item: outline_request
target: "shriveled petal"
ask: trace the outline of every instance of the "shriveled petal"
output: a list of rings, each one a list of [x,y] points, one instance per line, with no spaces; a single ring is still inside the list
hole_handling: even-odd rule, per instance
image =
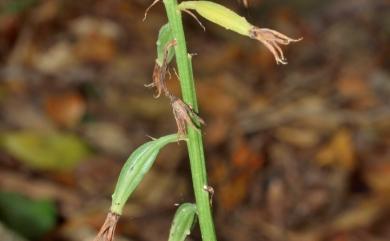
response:
[[[150,88],[156,87],[156,94],[154,94],[154,98],[159,98],[162,92],[162,91],[167,92],[167,87],[166,87],[164,79],[161,78],[163,70],[160,65],[156,62],[154,68],[152,76],[152,83],[144,85],[145,87]]]
[[[152,88],[152,87],[156,87],[156,93],[153,98],[159,98],[162,92],[164,92],[165,96],[169,96],[170,95],[167,87],[165,82],[165,78],[168,68],[168,61],[169,49],[176,45],[176,40],[173,40],[167,44],[164,48],[164,56],[161,64],[156,59],[152,77],[153,81],[149,84],[146,84],[145,87]]]
[[[263,28],[252,27],[250,30],[249,36],[252,38],[257,40],[263,43],[270,51],[273,54],[277,64],[287,64],[287,62],[285,58],[282,50],[279,45],[287,45],[291,43],[292,42],[296,42],[302,40],[302,38],[296,39],[291,38],[281,33],[271,29]]]

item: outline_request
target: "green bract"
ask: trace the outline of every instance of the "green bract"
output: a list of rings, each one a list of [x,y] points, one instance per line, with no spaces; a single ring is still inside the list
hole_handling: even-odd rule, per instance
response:
[[[184,203],[179,207],[175,214],[170,231],[169,237],[169,241],[184,241],[187,235],[188,236],[189,235],[196,217],[196,205],[189,203]]]
[[[177,134],[172,134],[153,140],[142,145],[135,150],[130,156],[124,165],[120,173],[112,199],[111,212],[121,215],[122,213],[123,207],[131,194],[139,184],[145,175],[149,170],[153,164],[160,150],[165,146],[170,143],[175,142],[178,140]]]
[[[244,17],[242,17],[231,10],[219,4],[213,2],[207,1],[183,1],[178,6],[180,10],[194,10],[198,12],[198,14],[202,16],[208,20],[217,24],[225,28],[246,36],[249,36],[249,32],[252,26]]]
[[[156,43],[157,47],[157,56],[156,63],[160,66],[162,66],[164,61],[165,56],[164,52],[167,45],[169,43],[173,40],[173,37],[171,29],[168,23],[161,27],[159,32],[158,39]],[[170,48],[166,51],[168,51],[168,56],[166,56],[167,63],[171,62],[174,56],[174,48]]]

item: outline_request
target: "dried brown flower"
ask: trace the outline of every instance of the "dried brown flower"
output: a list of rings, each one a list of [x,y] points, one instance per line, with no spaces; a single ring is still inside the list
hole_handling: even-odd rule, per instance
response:
[[[150,88],[156,87],[156,94],[154,94],[154,98],[159,98],[162,92],[167,93],[168,91],[168,90],[165,84],[165,80],[161,78],[161,72],[163,71],[160,65],[156,62],[154,68],[152,76],[153,82],[149,84],[144,85],[145,87]]]
[[[193,111],[193,110],[190,106],[185,103],[180,99],[170,94],[169,98],[170,98],[174,116],[178,129],[178,137],[180,138],[184,138],[186,134],[186,129],[187,125],[190,125],[195,128],[199,128],[194,124],[194,120],[199,123],[203,125],[206,123]]]
[[[287,64],[287,62],[285,58],[282,50],[279,45],[279,44],[283,45],[287,45],[291,43],[292,42],[296,42],[302,40],[302,38],[296,39],[291,38],[281,33],[271,29],[263,28],[252,27],[250,30],[249,36],[252,38],[257,40],[263,43],[271,52],[273,54],[277,64]]]
[[[99,232],[95,238],[94,241],[112,241],[114,238],[115,229],[120,216],[120,215],[110,212],[109,212],[106,218],[104,223],[99,231]]]
[[[152,76],[153,82],[149,84],[145,85],[145,87],[151,88],[156,86],[157,92],[154,96],[154,98],[159,98],[162,92],[164,92],[165,96],[169,96],[170,95],[165,83],[165,77],[167,72],[168,62],[169,49],[176,45],[176,41],[175,39],[170,42],[164,47],[164,55],[163,60],[161,64],[157,61],[156,60]]]

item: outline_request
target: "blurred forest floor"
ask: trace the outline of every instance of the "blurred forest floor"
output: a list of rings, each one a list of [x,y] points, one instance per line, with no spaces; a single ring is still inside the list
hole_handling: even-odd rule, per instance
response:
[[[271,54],[259,43],[227,31],[200,18],[207,30],[203,31],[190,16],[184,15],[189,51],[197,54],[193,60],[201,116],[206,122],[204,133],[209,180],[215,191],[213,206],[219,241],[390,241],[390,6],[387,0],[310,1],[306,0],[274,1],[250,0],[248,9],[235,0],[222,1],[258,26],[275,29],[292,37],[304,37],[304,41],[285,47],[289,65],[277,67]],[[177,131],[169,104],[166,100],[153,98],[153,90],[143,87],[150,82],[156,53],[155,42],[159,28],[167,21],[161,3],[150,11],[146,21],[142,22],[144,11],[151,1],[131,0],[94,1],[40,0],[1,0],[0,7],[0,235],[2,241],[17,240],[16,232],[31,240],[58,240],[69,241],[92,240],[103,221],[110,205],[110,196],[122,165],[134,148],[148,140],[147,135],[156,137]],[[172,144],[161,153],[155,165],[129,202],[117,230],[116,240],[158,241],[167,239],[175,204],[193,200],[191,181],[185,146]],[[177,78],[173,73],[167,84],[175,94],[179,93]],[[188,240],[200,240],[199,230],[195,230]]]

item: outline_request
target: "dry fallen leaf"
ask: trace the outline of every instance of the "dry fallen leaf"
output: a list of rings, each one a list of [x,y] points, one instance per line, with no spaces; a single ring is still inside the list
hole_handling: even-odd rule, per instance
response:
[[[318,153],[316,157],[316,162],[324,166],[328,166],[328,165],[340,167],[345,169],[350,170],[354,169],[356,165],[356,161],[355,152],[350,131],[346,129],[341,129],[336,132],[332,138]]]
[[[51,74],[55,74],[59,72],[64,72],[77,65],[77,59],[74,52],[73,48],[70,43],[64,42],[58,42],[46,50],[42,52],[35,55],[35,60],[33,63],[36,68],[44,73]]]
[[[276,130],[276,135],[279,139],[297,147],[306,148],[312,147],[319,143],[320,135],[316,130],[305,128],[297,128],[285,127],[281,127]]]
[[[45,108],[48,115],[57,125],[65,127],[73,127],[78,124],[81,119],[85,113],[86,109],[86,104],[84,99],[79,93],[73,92],[65,92],[65,93],[48,96],[45,100]]]
[[[360,68],[355,65],[351,67],[346,67],[341,73],[337,82],[337,89],[340,95],[348,101],[349,106],[359,109],[363,109],[375,106],[377,102],[376,98],[368,80],[366,66]]]

